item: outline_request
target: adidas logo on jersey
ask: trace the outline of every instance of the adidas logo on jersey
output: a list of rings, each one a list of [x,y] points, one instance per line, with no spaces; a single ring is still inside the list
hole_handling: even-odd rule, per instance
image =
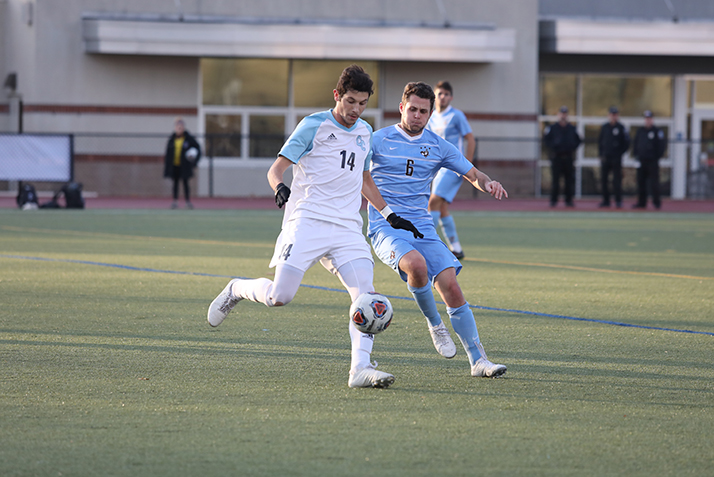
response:
[[[327,138],[328,141],[332,141],[337,140],[337,137],[333,134],[335,133],[331,133]]]

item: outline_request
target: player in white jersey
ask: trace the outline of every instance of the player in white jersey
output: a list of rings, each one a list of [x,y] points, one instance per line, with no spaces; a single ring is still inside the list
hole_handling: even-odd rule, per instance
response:
[[[475,168],[453,145],[425,128],[433,109],[434,94],[430,86],[424,83],[408,83],[405,88],[399,108],[401,115],[401,123],[377,131],[373,137],[371,174],[375,183],[393,211],[411,222],[423,232],[424,237],[420,239],[390,228],[376,208],[369,207],[369,222],[368,233],[377,257],[400,274],[427,320],[434,345],[442,357],[451,358],[456,355],[456,348],[439,314],[431,288],[432,283],[446,304],[451,323],[468,355],[472,376],[497,377],[506,372],[506,366],[489,362],[481,344],[472,310],[464,297],[456,278],[462,266],[438,236],[427,207],[430,183],[439,169],[445,167],[462,175],[476,188],[490,194],[498,200],[508,195],[502,185]]]
[[[470,162],[473,158],[476,142],[465,113],[451,106],[453,98],[453,89],[448,81],[441,81],[436,84],[434,91],[436,97],[435,110],[429,120],[427,128],[457,147],[458,151],[464,151],[464,141],[466,144],[465,156]],[[453,216],[449,212],[449,205],[453,200],[463,182],[462,175],[446,168],[442,168],[434,179],[428,209],[432,216],[435,226],[441,225],[442,232],[451,250],[457,258],[462,259],[464,255],[458,236]]]
[[[301,121],[282,148],[268,173],[268,180],[275,193],[275,201],[279,208],[286,204],[282,227],[270,266],[276,268],[274,281],[264,278],[246,280],[232,279],[209,306],[207,321],[214,327],[220,324],[240,300],[246,299],[272,307],[287,305],[295,296],[305,272],[318,261],[341,280],[353,301],[361,294],[373,291],[373,263],[369,247],[362,232],[363,223],[360,212],[362,194],[376,209],[390,211],[369,174],[372,134],[372,127],[360,118],[372,93],[373,82],[360,66],[352,65],[344,70],[333,93],[336,104],[334,109],[311,115]],[[348,386],[386,388],[394,382],[394,376],[376,369],[370,358],[375,335],[360,333],[350,321],[349,330],[352,344],[351,365]],[[415,236],[422,236],[411,223],[390,212],[384,216],[393,227],[409,230]],[[293,165],[292,190],[283,183],[284,172]]]

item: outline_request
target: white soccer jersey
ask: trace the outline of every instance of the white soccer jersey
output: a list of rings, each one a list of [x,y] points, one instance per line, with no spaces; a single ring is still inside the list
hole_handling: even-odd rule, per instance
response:
[[[371,155],[372,129],[370,125],[360,118],[351,128],[347,128],[337,122],[331,110],[313,114],[305,118],[300,122],[279,153],[294,163],[290,198],[286,204],[283,222],[283,227],[292,220],[303,217],[307,217],[352,227],[362,227],[362,219],[359,211],[362,203],[361,194],[363,179],[363,172],[369,169]]]
[[[464,113],[459,110],[449,106],[442,112],[434,111],[431,116],[427,126],[427,128],[456,146],[458,150],[463,152],[463,137],[472,132],[470,125]]]
[[[429,226],[433,227],[433,220],[427,209],[431,183],[438,170],[443,167],[462,175],[470,171],[473,166],[456,147],[426,128],[419,136],[411,137],[397,125],[393,125],[382,129],[374,133],[371,164],[371,175],[381,194],[393,211],[398,215],[411,221],[417,228]],[[376,209],[369,205],[369,235],[379,227],[388,226],[386,221]]]

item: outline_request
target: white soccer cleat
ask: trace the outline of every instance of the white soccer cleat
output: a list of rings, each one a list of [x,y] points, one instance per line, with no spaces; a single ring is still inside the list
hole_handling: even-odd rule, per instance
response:
[[[218,296],[213,300],[208,309],[207,318],[209,324],[214,327],[219,326],[234,307],[242,298],[234,296],[232,292],[232,285],[240,279],[232,279]]]
[[[450,334],[443,321],[440,324],[434,327],[429,326],[429,329],[432,339],[435,348],[439,354],[448,359],[453,358],[458,353],[454,342],[450,336]]]
[[[495,378],[501,376],[506,372],[507,368],[505,365],[499,364],[495,364],[488,360],[488,359],[482,345],[479,342],[478,346],[481,356],[471,368],[471,375],[474,377],[490,377]]]
[[[377,363],[376,362],[355,370],[351,370],[348,383],[349,387],[354,388],[362,388],[366,387],[379,388],[386,388],[393,384],[395,379],[393,375],[376,370]]]

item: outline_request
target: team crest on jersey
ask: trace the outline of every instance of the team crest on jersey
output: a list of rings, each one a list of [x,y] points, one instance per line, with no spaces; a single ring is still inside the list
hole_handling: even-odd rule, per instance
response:
[[[393,260],[395,259],[396,255],[395,251],[392,250],[390,254],[390,259]]]
[[[337,140],[337,137],[333,134],[335,133],[332,133],[328,136],[327,141],[333,141]]]
[[[430,147],[425,146],[421,146],[423,147],[420,147],[420,152],[424,158],[428,157],[430,152]]]
[[[361,135],[358,135],[356,138],[356,145],[361,148],[362,151],[365,151],[366,149],[364,140],[363,140]]]

